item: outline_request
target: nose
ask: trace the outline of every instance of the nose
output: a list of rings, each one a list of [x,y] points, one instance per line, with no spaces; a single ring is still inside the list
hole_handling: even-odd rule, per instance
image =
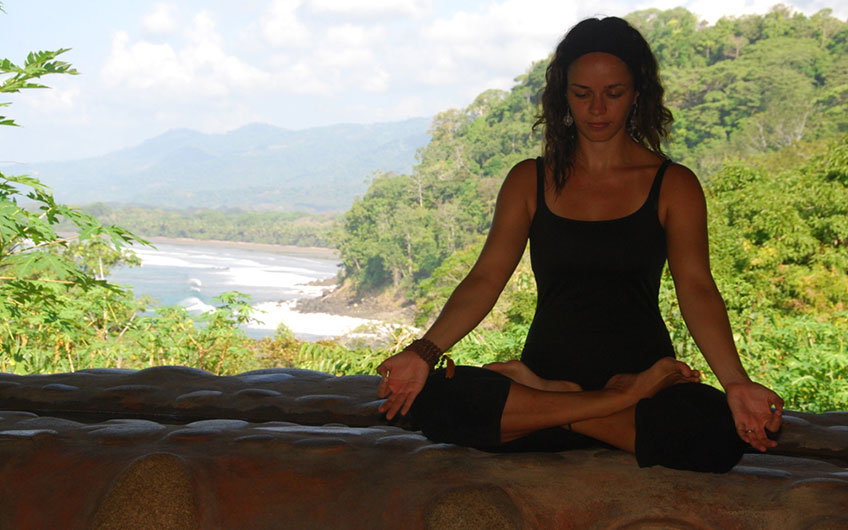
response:
[[[589,110],[594,115],[602,115],[605,111],[605,102],[603,96],[597,95],[592,98],[591,104]]]

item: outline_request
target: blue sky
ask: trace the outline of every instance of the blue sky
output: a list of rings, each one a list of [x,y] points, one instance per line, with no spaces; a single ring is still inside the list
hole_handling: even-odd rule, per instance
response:
[[[0,163],[74,159],[98,155],[131,146],[171,129],[184,127],[211,133],[225,132],[256,121],[296,130],[337,123],[389,121],[434,114],[445,109],[466,106],[485,88],[507,88],[534,61],[546,58],[566,29],[586,16],[626,14],[638,9],[684,6],[710,24],[723,15],[768,12],[775,0],[701,0],[677,1],[601,0],[583,3],[545,0],[186,0],[177,1],[117,0],[5,0],[0,18],[0,56],[21,64],[30,50],[72,48],[64,57],[81,75],[44,78],[51,89],[0,95],[0,99],[14,103],[0,113],[16,119],[22,128],[0,128]],[[827,6],[842,20],[848,19],[848,3],[843,0],[799,0],[784,3],[809,15]]]

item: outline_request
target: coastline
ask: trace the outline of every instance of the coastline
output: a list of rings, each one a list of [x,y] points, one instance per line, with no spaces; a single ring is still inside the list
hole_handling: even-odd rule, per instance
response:
[[[260,250],[271,253],[328,258],[338,258],[339,254],[337,249],[322,247],[306,247],[291,245],[285,245],[266,243],[207,239],[184,238],[180,238],[160,236],[139,236],[155,245],[158,243],[166,244],[173,243],[191,245],[201,245],[225,247],[236,247],[249,250]]]
[[[336,339],[350,335],[375,341],[383,333],[378,330],[395,325],[410,325],[412,320],[410,308],[402,308],[373,296],[355,296],[349,285],[340,284],[338,276],[334,276],[308,280],[304,279],[290,287],[295,287],[301,292],[295,298],[257,301],[252,303],[254,321],[244,326],[251,337],[258,338],[273,335],[279,324],[285,324],[299,339],[310,341],[326,339]],[[207,254],[219,249],[223,252],[227,249],[250,250],[287,256],[325,260],[332,262],[338,260],[338,252],[334,249],[258,243],[154,236],[144,238],[155,246],[172,245],[177,248],[191,249],[196,248]],[[196,299],[196,308],[193,304],[189,309],[200,312],[209,310],[213,307]],[[276,271],[269,277],[261,276],[267,281],[275,281]],[[256,280],[256,273],[249,273],[248,280]],[[240,270],[244,265],[235,265],[231,270]],[[159,249],[169,253],[172,248]],[[247,281],[240,278],[236,283]],[[245,275],[245,271],[241,271],[241,277]],[[363,334],[363,329],[370,329]]]

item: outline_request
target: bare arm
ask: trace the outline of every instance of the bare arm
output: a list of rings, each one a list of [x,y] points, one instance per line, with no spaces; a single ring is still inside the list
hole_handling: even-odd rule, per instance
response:
[[[684,167],[675,165],[669,168],[661,194],[660,215],[666,230],[669,267],[673,277],[682,315],[696,343],[728,394],[728,401],[741,437],[757,449],[762,450],[777,445],[766,437],[764,428],[774,431],[779,428],[783,401],[774,392],[750,380],[741,363],[734,343],[725,305],[716,286],[710,271],[705,198],[699,182],[693,173]],[[777,409],[775,413],[770,410],[773,404]]]
[[[452,293],[440,314],[425,336],[444,350],[448,349],[474,328],[493,307],[521,258],[526,247],[535,199],[535,165],[530,161],[518,165],[508,175],[499,193],[493,220],[486,242],[473,268]]]
[[[526,245],[535,204],[536,174],[534,161],[528,160],[519,164],[512,169],[504,182],[498,195],[493,222],[485,244],[477,261],[470,272],[454,291],[437,319],[424,336],[443,350],[447,350],[475,327],[492,308],[521,258]],[[389,397],[380,408],[390,420],[399,411],[405,415],[426,381],[429,368],[415,353],[406,350],[389,358],[378,367],[378,371],[383,378],[378,391],[379,397]]]

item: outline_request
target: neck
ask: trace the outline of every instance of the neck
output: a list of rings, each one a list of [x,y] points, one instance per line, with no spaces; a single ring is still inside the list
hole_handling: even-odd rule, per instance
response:
[[[592,142],[579,137],[575,154],[575,164],[585,168],[588,172],[603,171],[615,167],[630,165],[638,156],[642,148],[623,131],[606,142]]]

